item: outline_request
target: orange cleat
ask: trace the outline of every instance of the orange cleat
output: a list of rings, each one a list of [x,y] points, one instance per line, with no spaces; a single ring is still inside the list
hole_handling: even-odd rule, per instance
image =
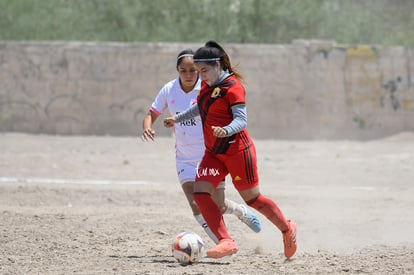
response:
[[[237,253],[238,249],[237,245],[236,244],[233,240],[229,239],[221,239],[217,245],[207,251],[207,256],[211,258],[220,258]]]
[[[297,229],[295,224],[289,220],[288,221],[289,225],[289,229],[287,232],[283,233],[284,251],[285,255],[287,259],[291,258],[295,253],[297,248],[296,237]]]

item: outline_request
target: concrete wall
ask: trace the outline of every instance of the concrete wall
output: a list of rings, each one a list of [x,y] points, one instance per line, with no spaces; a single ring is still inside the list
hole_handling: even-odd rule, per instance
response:
[[[367,139],[376,138],[404,131],[414,131],[414,50],[401,47],[383,47],[360,45],[354,46],[338,45],[331,41],[316,41],[298,40],[289,45],[279,45],[223,44],[235,65],[240,62],[239,69],[247,79],[248,128],[253,138],[302,139]],[[164,83],[176,77],[175,58],[180,50],[190,47],[196,50],[202,44],[150,43],[137,43],[131,44],[111,43],[43,42],[0,42],[0,132],[19,132],[73,135],[138,135],[141,131],[141,122],[155,96]],[[159,135],[168,135],[172,132],[157,121],[155,128]]]

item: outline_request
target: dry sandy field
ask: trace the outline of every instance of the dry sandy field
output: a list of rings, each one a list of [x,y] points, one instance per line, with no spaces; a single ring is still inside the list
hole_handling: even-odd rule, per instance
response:
[[[171,256],[170,242],[180,231],[194,231],[202,237],[207,248],[214,245],[194,219],[179,185],[175,171],[174,139],[170,137],[158,137],[155,142],[145,143],[138,137],[91,137],[32,135],[16,133],[1,133],[0,138],[0,274],[414,274],[414,133],[404,133],[373,141],[305,141],[255,140],[257,150],[261,192],[274,199],[286,216],[298,225],[298,252],[291,260],[284,260],[281,233],[256,211],[262,222],[262,231],[256,234],[234,216],[225,215],[225,221],[230,233],[239,246],[239,252],[235,255],[219,259],[204,258],[192,265],[182,266]],[[241,199],[227,178],[226,197],[241,203]]]

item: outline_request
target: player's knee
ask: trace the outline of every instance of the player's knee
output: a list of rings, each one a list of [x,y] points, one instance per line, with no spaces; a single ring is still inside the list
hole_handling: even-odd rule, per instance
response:
[[[256,208],[256,205],[255,205],[258,199],[261,194],[259,193],[258,195],[254,197],[249,200],[245,200],[245,203],[249,206],[255,208]]]
[[[221,213],[225,213],[227,209],[227,206],[224,204],[220,204],[218,205],[221,212]]]

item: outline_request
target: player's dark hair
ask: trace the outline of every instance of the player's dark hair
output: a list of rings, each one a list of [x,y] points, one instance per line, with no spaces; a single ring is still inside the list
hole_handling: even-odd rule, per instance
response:
[[[216,61],[220,61],[220,65],[223,70],[228,70],[228,72],[235,75],[239,81],[244,81],[244,77],[231,66],[230,58],[223,48],[216,42],[212,40],[206,42],[204,46],[198,49],[194,54],[194,62],[204,62],[211,66],[215,65]]]
[[[178,68],[178,67],[181,63],[185,57],[189,57],[193,58],[194,53],[192,49],[186,49],[182,51],[177,55],[176,66],[177,70]]]

